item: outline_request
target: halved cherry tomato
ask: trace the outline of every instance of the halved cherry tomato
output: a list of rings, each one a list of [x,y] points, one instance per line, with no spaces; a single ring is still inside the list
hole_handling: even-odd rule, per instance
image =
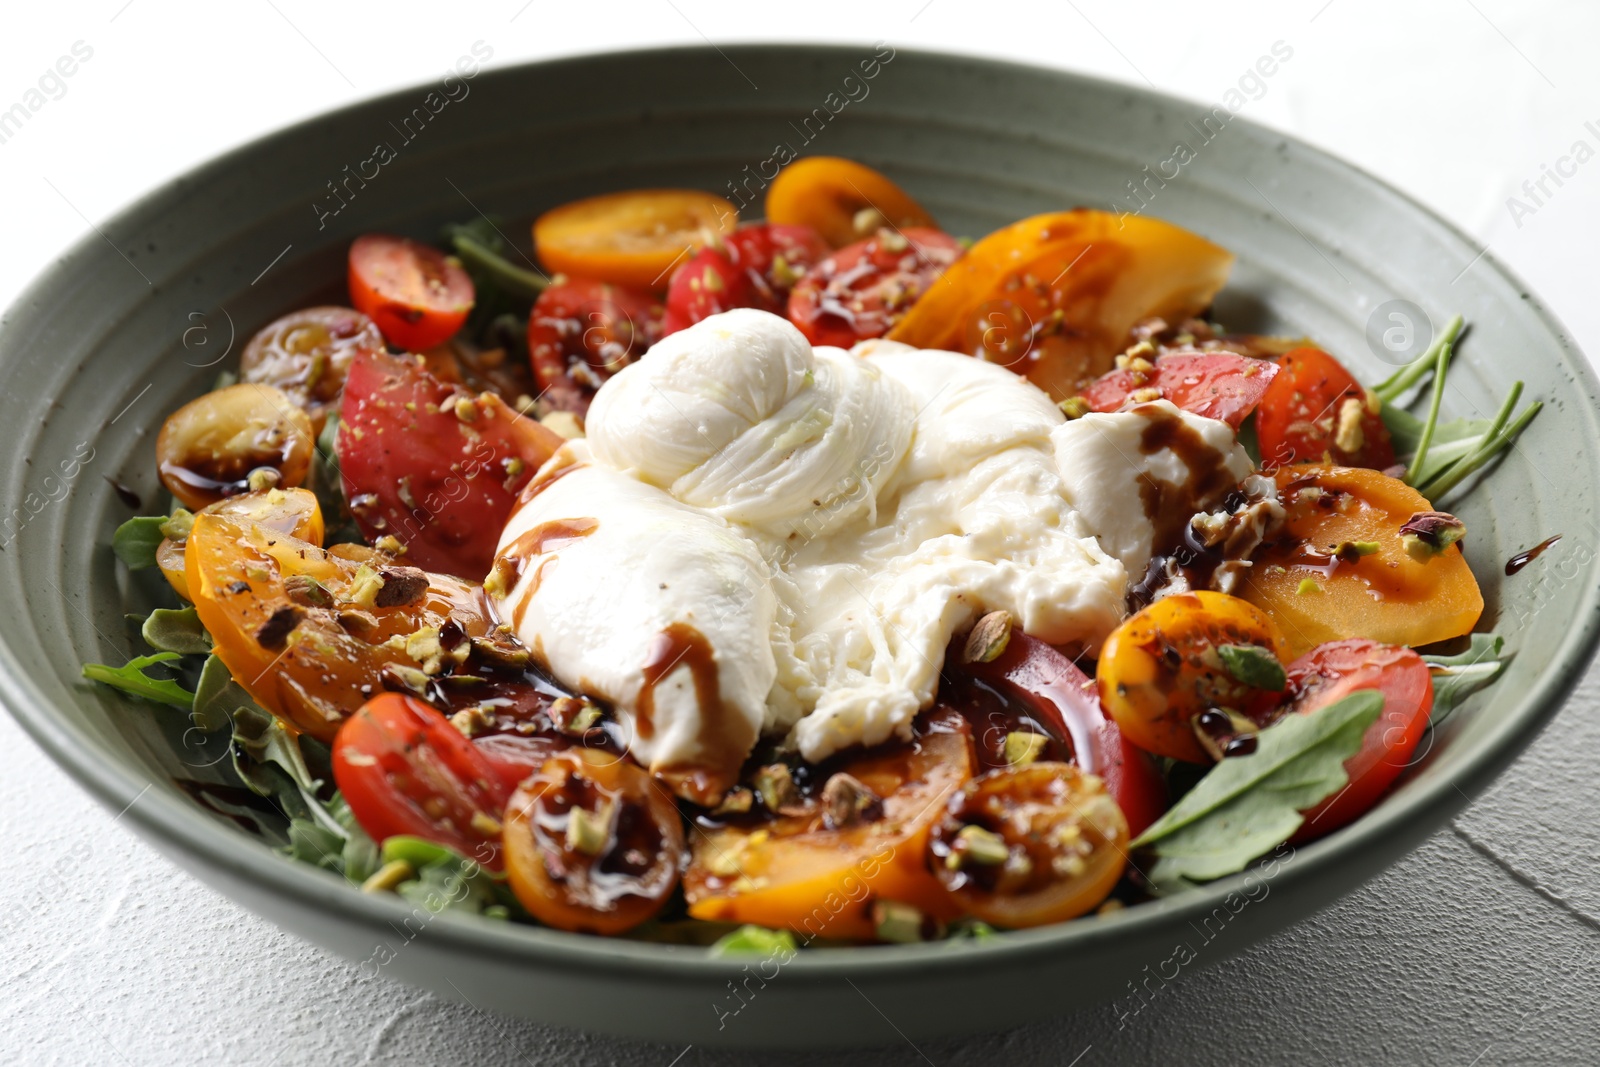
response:
[[[363,353],[351,365],[336,446],[345,490],[353,515],[369,539],[391,534],[405,546],[407,563],[475,578],[488,572],[500,534],[521,488],[563,440],[531,417],[518,416],[493,393],[473,395],[435,379],[420,367],[416,358]]]
[[[737,209],[727,200],[706,192],[676,189],[648,189],[607,194],[567,203],[540,216],[532,227],[537,256],[549,271],[659,291],[667,286],[671,271],[699,246],[715,243],[732,232],[738,221]]]
[[[253,471],[269,475],[268,484],[284,488],[302,485],[310,469],[315,442],[312,424],[305,412],[284,392],[268,385],[240,383],[204,394],[175,411],[164,422],[155,444],[159,473],[163,485],[186,507],[196,510],[249,490]]]
[[[293,488],[286,490],[266,490],[246,493],[220,501],[204,509],[202,514],[215,514],[241,522],[258,524],[266,528],[321,546],[325,531],[324,521],[316,495],[308,490]],[[174,590],[185,600],[190,600],[186,575],[185,540],[164,539],[156,551],[157,565]]]
[[[875,935],[870,913],[873,898],[909,903],[935,918],[948,919],[959,914],[922,861],[928,834],[949,799],[972,774],[971,728],[955,711],[936,709],[919,719],[914,740],[837,757],[813,769],[809,780],[820,788],[799,799],[791,814],[711,828],[695,836],[690,865],[683,878],[692,917],[788,928],[809,937],[868,939]],[[872,792],[880,809],[860,821],[834,822],[817,793],[841,772]]]
[[[828,256],[829,248],[810,227],[761,223],[742,227],[729,236],[721,247],[702,249],[674,274],[667,298],[662,336],[668,335],[722,311],[748,307],[783,314],[789,293],[807,270]]]
[[[963,253],[958,242],[937,230],[915,228],[902,231],[882,229],[875,236],[843,248],[814,266],[789,294],[788,315],[812,344],[849,347],[862,340],[884,336]]]
[[[973,722],[979,764],[988,768],[1002,763],[1005,733],[1015,728],[1005,705],[1012,700],[1060,746],[1061,751],[1047,751],[1041,758],[1075,764],[1080,770],[1100,777],[1125,816],[1131,836],[1136,836],[1158,819],[1168,808],[1165,780],[1151,755],[1128,740],[1102,706],[1094,680],[1055,647],[1014,629],[1004,650],[995,660],[954,666],[956,659],[946,658],[946,675],[955,684],[941,687],[940,702],[961,708]],[[971,692],[972,686],[961,684],[968,677],[982,683],[987,692]]]
[[[504,843],[510,884],[519,901],[541,922],[566,931],[618,934],[656,915],[676,886],[684,853],[683,823],[671,796],[636,765],[625,759],[579,749],[547,759],[540,771],[521,785],[506,808]]]
[[[891,329],[888,338],[918,347],[964,352],[1010,367],[1058,400],[1066,399],[1112,367],[1114,356],[1125,348],[1132,325],[1153,315],[1175,323],[1204,311],[1225,282],[1234,257],[1224,249],[1181,228],[1150,218],[1079,209],[1026,218],[982,239]]]
[[[1226,668],[1217,650],[1229,646],[1247,646],[1282,662],[1288,645],[1271,618],[1243,600],[1217,592],[1200,591],[1161,598],[1127,620],[1105,640],[1095,674],[1101,701],[1128,740],[1152,753],[1190,762],[1209,763],[1212,758],[1196,736],[1197,716],[1216,709],[1236,709],[1258,701],[1260,689],[1238,678]]]
[[[794,161],[782,169],[766,191],[765,214],[770,223],[810,226],[836,249],[868,236],[885,224],[901,230],[910,228],[937,229],[933,217],[888,177],[865,165],[840,157],[814,156]],[[875,213],[863,232],[856,219],[866,211]]]
[[[1303,813],[1305,820],[1292,842],[1309,841],[1344,826],[1374,806],[1409,763],[1428,725],[1433,702],[1432,672],[1419,655],[1410,649],[1359,638],[1322,644],[1294,661],[1288,668],[1288,700],[1281,713],[1307,713],[1329,705],[1354,692],[1367,689],[1379,690],[1384,696],[1383,711],[1364,736],[1363,747],[1343,764],[1349,779],[1347,787]]]
[[[1068,764],[1045,762],[991,771],[969,783],[954,797],[930,836],[927,863],[962,911],[993,925],[1014,928],[1037,926],[1072,919],[1099,905],[1116,885],[1125,866],[1129,830],[1120,807],[1106,794],[1101,780]]]
[[[459,330],[476,302],[472,280],[456,260],[435,248],[410,239],[373,233],[359,238],[351,246],[348,259],[348,281],[352,304],[372,319],[389,343],[407,351],[420,351],[445,342]]]
[[[240,376],[243,382],[269,385],[281,389],[311,416],[314,433],[320,433],[327,412],[338,404],[350,364],[357,354],[384,352],[384,338],[373,321],[359,311],[334,305],[302,309],[284,316],[262,328],[251,339],[241,355]]]
[[[442,641],[459,632],[459,641],[485,635],[493,625],[480,588],[450,577],[383,562],[388,557],[368,551],[370,562],[350,559],[257,523],[204,513],[196,516],[185,546],[186,582],[201,621],[213,638],[215,654],[258,703],[317,739],[331,740],[345,718],[380,690],[383,671],[391,665],[416,670],[425,665],[407,649],[406,639],[425,630],[439,631]]]
[[[1367,392],[1335,358],[1317,348],[1301,347],[1286,353],[1279,361],[1281,373],[1272,381],[1261,401],[1256,427],[1264,469],[1329,459],[1335,464],[1381,470],[1394,465],[1395,457],[1391,437],[1375,405],[1369,406]]]
[[[501,870],[501,817],[510,793],[486,758],[444,715],[423,701],[398,693],[384,693],[367,702],[341,726],[333,742],[332,765],[335,781],[360,826],[378,842],[395,835],[414,835],[448,847],[494,871]]]
[[[644,354],[662,335],[663,304],[647,290],[576,277],[549,287],[535,301],[528,324],[528,344],[532,370],[543,401],[551,408],[585,415],[592,397],[606,379]]]
[[[1433,510],[1428,501],[1407,484],[1371,469],[1307,464],[1281,468],[1273,473],[1287,514],[1282,537],[1258,550],[1239,594],[1271,616],[1286,636],[1291,656],[1298,656],[1325,642],[1360,636],[1393,645],[1415,646],[1446,640],[1472,631],[1485,606],[1477,581],[1456,544],[1423,563],[1407,554],[1399,530],[1415,513]]]
[[[1279,370],[1272,362],[1221,352],[1181,352],[1163,355],[1155,359],[1150,370],[1115,370],[1101,376],[1081,392],[1093,412],[1115,412],[1130,404],[1165,399],[1184,411],[1223,421],[1237,429],[1246,417],[1255,410]]]

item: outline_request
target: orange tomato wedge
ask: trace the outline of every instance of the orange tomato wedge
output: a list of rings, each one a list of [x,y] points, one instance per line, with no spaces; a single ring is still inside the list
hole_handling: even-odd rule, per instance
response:
[[[416,669],[423,665],[408,651],[406,638],[453,619],[469,637],[483,636],[491,626],[480,588],[450,577],[387,564],[350,560],[261,524],[205,513],[197,515],[185,545],[186,583],[202,623],[213,637],[215,653],[257,702],[304,732],[330,742],[341,723],[381,688],[384,668],[393,665]],[[383,588],[397,589],[422,572],[429,583],[413,600],[385,605],[373,596],[373,577],[383,577]],[[383,571],[410,571],[390,579]]]
[[[695,249],[732,233],[738,222],[738,211],[730,202],[713,194],[692,190],[658,189],[613,193],[567,203],[540,216],[532,227],[537,256],[549,271],[618,284],[665,290],[675,267],[688,259]]]
[[[1479,586],[1457,544],[1423,563],[1407,554],[1398,528],[1416,513],[1433,510],[1431,504],[1412,487],[1371,469],[1303,464],[1281,468],[1274,473],[1287,514],[1284,539],[1258,553],[1240,596],[1266,611],[1281,628],[1289,644],[1288,657],[1298,657],[1325,642],[1361,636],[1390,645],[1419,646],[1470,633],[1485,607]]]
[[[871,939],[875,933],[870,909],[874,898],[908,903],[939,919],[956,918],[961,912],[924,864],[924,853],[932,827],[944,814],[946,803],[971,777],[973,762],[970,728],[955,712],[935,712],[916,741],[877,748],[846,760],[836,769],[848,772],[882,799],[882,817],[863,824],[829,829],[820,813],[783,815],[754,826],[729,826],[694,835],[691,865],[682,878],[691,917],[789,928],[807,938]]]
[[[783,169],[768,188],[765,201],[765,213],[769,223],[812,226],[835,249],[873,235],[884,222],[896,228],[939,228],[931,215],[887,176],[865,165],[840,157],[814,156],[795,161]],[[868,209],[878,213],[866,227],[857,226],[857,216]]]
[[[1152,315],[1175,323],[1204,311],[1225,282],[1235,258],[1228,251],[1195,234],[1156,219],[1080,209],[1025,218],[977,242],[886,336],[917,347],[965,352],[1009,367],[1061,401],[1111,368],[1115,355],[1125,348],[1131,326]]]
[[[324,521],[316,495],[308,490],[295,488],[286,490],[274,489],[247,493],[225,499],[204,509],[201,514],[218,515],[239,521],[259,523],[268,528],[320,546],[324,536]],[[158,567],[173,589],[185,600],[190,600],[186,574],[185,542],[169,539],[163,540],[156,553]]]

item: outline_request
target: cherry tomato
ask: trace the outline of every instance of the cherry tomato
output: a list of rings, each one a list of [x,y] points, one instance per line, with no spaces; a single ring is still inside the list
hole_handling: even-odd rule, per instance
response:
[[[1100,780],[1068,764],[1045,762],[991,771],[970,782],[953,798],[929,838],[927,864],[963,911],[995,926],[1016,928],[1036,926],[1072,919],[1099,905],[1116,885],[1125,867],[1129,831],[1121,809],[1106,793]]]
[[[1317,348],[1301,347],[1287,353],[1279,359],[1280,373],[1265,390],[1257,419],[1257,431],[1264,470],[1297,463],[1322,461],[1327,456],[1334,464],[1383,470],[1396,462],[1389,432],[1375,406],[1368,407],[1366,391],[1336,359]]]
[[[225,499],[204,509],[201,514],[215,514],[241,522],[256,523],[270,530],[321,546],[325,531],[324,520],[315,493],[301,489],[278,490],[274,489],[246,493]],[[157,565],[174,590],[185,600],[190,600],[186,575],[185,540],[163,539],[156,552]]]
[[[1030,733],[1034,723],[1059,746],[1056,751],[1047,750],[1040,758],[1075,764],[1080,770],[1100,777],[1125,816],[1131,835],[1136,836],[1158,819],[1168,808],[1165,780],[1151,755],[1129,741],[1103,708],[1095,684],[1073,661],[1052,646],[1014,629],[1003,652],[995,660],[954,666],[956,659],[947,656],[946,678],[956,684],[941,687],[941,702],[960,707],[973,722],[980,764],[989,767],[1003,764],[1005,735],[1021,725]],[[1006,714],[1012,701],[1031,722]],[[979,681],[984,693],[962,684],[965,677]]]
[[[1283,661],[1288,645],[1271,618],[1243,600],[1217,592],[1201,591],[1164,597],[1129,618],[1105,640],[1095,676],[1101,701],[1128,740],[1154,754],[1191,762],[1210,763],[1212,759],[1196,734],[1198,716],[1213,709],[1236,709],[1258,700],[1259,687],[1237,677],[1225,667],[1218,650],[1230,646],[1247,646],[1276,661]]]
[[[457,332],[474,306],[475,293],[471,279],[457,261],[437,249],[407,238],[373,234],[358,238],[349,249],[348,282],[352,303],[375,322],[385,338],[395,347],[419,352],[444,342]]]
[[[550,759],[516,791],[507,808],[504,841],[510,884],[519,901],[541,922],[566,931],[618,934],[652,917],[661,909],[677,884],[684,851],[683,823],[671,796],[636,765],[624,759],[576,749]]]
[[[1226,280],[1234,257],[1217,245],[1175,226],[1150,218],[1079,209],[1026,218],[977,242],[889,333],[888,338],[918,347],[965,352],[1010,367],[1058,400],[1066,399],[1112,367],[1114,356],[1126,348],[1131,327],[1152,316],[1178,323],[1205,310]]]
[[[501,871],[501,817],[510,793],[481,752],[441,713],[423,701],[398,693],[384,693],[367,702],[341,726],[333,742],[332,765],[335,782],[362,828],[378,842],[395,835],[413,835],[449,847],[492,871]]]
[[[241,355],[240,376],[243,382],[269,385],[281,389],[311,416],[314,433],[320,433],[327,412],[338,405],[350,364],[357,354],[384,352],[384,338],[373,321],[359,311],[335,306],[305,308],[281,317],[254,334]]]
[[[1479,586],[1457,543],[1425,562],[1408,556],[1399,530],[1414,514],[1433,510],[1428,501],[1407,484],[1371,469],[1307,464],[1280,468],[1273,474],[1287,515],[1282,536],[1257,552],[1239,594],[1272,617],[1287,638],[1290,656],[1298,656],[1325,642],[1360,636],[1389,644],[1415,646],[1446,640],[1472,631],[1485,606]]]
[[[309,472],[316,440],[310,419],[288,395],[272,386],[241,383],[202,395],[167,417],[157,438],[156,449],[160,477],[164,486],[187,508],[197,510],[250,489],[253,471],[267,477],[266,485],[287,488],[301,485]]]
[[[817,232],[836,249],[869,236],[884,224],[904,231],[909,228],[936,229],[937,224],[929,213],[884,174],[862,164],[838,157],[814,156],[795,161],[782,169],[767,190],[764,214],[771,223],[808,226]]]
[[[1081,394],[1094,412],[1114,412],[1130,405],[1164,398],[1182,410],[1222,421],[1237,429],[1246,417],[1255,410],[1279,370],[1274,363],[1225,352],[1182,352],[1159,356],[1149,370],[1131,369],[1110,371],[1094,381]]]
[[[787,928],[809,937],[871,939],[875,932],[870,913],[874,897],[910,904],[935,918],[950,919],[959,914],[922,862],[927,836],[947,801],[972,775],[971,731],[963,717],[947,709],[936,709],[918,720],[914,740],[841,755],[808,770],[807,784],[781,812],[757,819],[734,819],[695,835],[690,865],[683,878],[692,917]],[[842,774],[871,793],[870,812],[860,819],[837,819],[824,799],[830,782]]]
[[[441,642],[458,633],[461,641],[485,635],[493,626],[480,588],[447,576],[404,567],[378,552],[360,561],[254,522],[204,512],[196,516],[185,545],[186,584],[201,621],[213,638],[215,654],[258,703],[317,739],[331,740],[346,716],[381,689],[386,668],[420,669],[426,665],[409,649],[407,639],[425,630],[439,631]]]
[[[1358,690],[1373,689],[1384,695],[1384,709],[1365,735],[1362,748],[1343,764],[1349,779],[1347,787],[1303,813],[1305,820],[1292,842],[1310,841],[1347,824],[1374,806],[1406,767],[1427,728],[1433,703],[1432,673],[1420,656],[1410,649],[1358,638],[1323,644],[1295,660],[1288,668],[1288,701],[1282,710],[1292,713],[1308,713],[1331,704]]]
[[[781,226],[762,223],[742,227],[729,236],[721,248],[704,248],[675,273],[668,293],[662,336],[673,333],[714,314],[737,308],[755,308],[781,314],[787,304],[788,294],[807,270],[828,256],[829,248],[813,230],[804,226]]]
[[[533,234],[537,255],[548,270],[584,278],[659,291],[667,286],[671,273],[695,248],[721,240],[733,231],[738,221],[737,209],[724,198],[695,190],[657,189],[614,193],[571,202],[541,215],[534,223]]]
[[[841,249],[812,268],[791,291],[787,314],[814,345],[829,345],[847,348],[860,341],[885,335],[962,254],[958,242],[935,229],[915,228],[904,231],[884,229],[869,238]]]
[[[472,394],[438,381],[420,367],[416,358],[364,353],[351,363],[336,448],[351,512],[369,539],[392,534],[406,547],[406,563],[474,578],[488,572],[500,534],[515,504],[517,493],[563,440],[534,419],[514,413],[493,393]]]
[[[638,358],[662,336],[663,304],[643,289],[578,278],[549,286],[536,301],[529,318],[528,343],[533,373],[543,401],[552,408],[585,415],[592,397],[607,378]]]

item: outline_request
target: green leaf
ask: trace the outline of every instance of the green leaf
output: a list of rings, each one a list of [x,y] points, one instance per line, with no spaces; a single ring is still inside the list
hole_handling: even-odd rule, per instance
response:
[[[748,924],[720,938],[708,948],[708,954],[714,957],[753,954],[771,956],[777,954],[792,955],[798,950],[793,934],[785,929],[772,929]]]
[[[140,516],[128,520],[121,524],[114,533],[112,545],[115,554],[131,571],[156,566],[156,550],[165,538],[160,528],[167,520],[168,516]]]
[[[1224,759],[1169,811],[1132,843],[1135,848],[1149,846],[1159,858],[1150,875],[1157,886],[1179,880],[1208,881],[1244,869],[1250,862],[1292,836],[1302,823],[1300,812],[1338,791],[1348,781],[1342,764],[1359,750],[1366,732],[1383,708],[1383,696],[1375,690],[1362,690],[1309,714],[1291,714],[1257,735],[1257,748],[1252,754]]]
[[[234,767],[245,784],[258,794],[273,799],[291,819],[306,819],[341,837],[345,832],[316,796],[321,783],[312,777],[296,738],[275,716],[253,704],[232,710]]]
[[[152,611],[141,626],[141,635],[146,642],[159,651],[186,654],[208,654],[212,646],[211,637],[200,621],[195,607],[177,609],[158,608]]]
[[[197,726],[208,733],[232,724],[234,711],[248,706],[265,713],[236,681],[222,660],[213,654],[207,658],[199,676],[194,697],[192,718]]]
[[[1501,657],[1505,639],[1496,635],[1472,634],[1468,650],[1453,656],[1426,655],[1422,658],[1432,669],[1434,696],[1430,725],[1436,728],[1441,725],[1466,698],[1494,681],[1509,661],[1509,656]]]
[[[1236,644],[1217,647],[1217,652],[1226,671],[1241,684],[1271,692],[1281,692],[1287,684],[1285,667],[1270,650],[1252,644]]]
[[[382,863],[378,846],[359,824],[342,794],[336,794],[327,805],[328,812],[344,830],[346,835],[341,857],[343,872],[348,880],[359,885],[379,869]]]
[[[81,673],[89,679],[112,686],[134,696],[188,711],[192,708],[195,696],[171,679],[151,677],[144,669],[154,665],[171,662],[180,659],[179,653],[166,651],[132,659],[121,667],[93,663],[84,665]]]
[[[407,862],[416,872],[416,876],[398,885],[395,890],[399,895],[434,914],[447,909],[503,917],[514,907],[519,914],[522,910],[501,879],[497,878],[475,861],[442,845],[409,835],[397,835],[388,838],[382,843],[380,865],[398,861]]]

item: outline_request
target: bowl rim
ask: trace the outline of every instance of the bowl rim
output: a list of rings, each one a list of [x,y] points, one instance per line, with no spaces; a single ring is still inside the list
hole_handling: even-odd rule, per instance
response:
[[[413,908],[396,897],[362,894],[340,876],[280,855],[262,842],[235,832],[177,797],[151,788],[112,748],[53,712],[9,645],[0,644],[0,701],[34,741],[96,799],[156,841],[337,921],[382,937]],[[1551,664],[1481,738],[1453,772],[1410,786],[1349,826],[1295,851],[1275,878],[1286,888],[1304,887],[1347,855],[1414,840],[1420,825],[1430,832],[1517,756],[1564,703],[1600,642],[1600,584],[1588,582],[1577,618],[1553,653]],[[1124,928],[1156,927],[1209,913],[1248,884],[1249,870],[1176,896],[1158,899],[1107,915],[963,942],[957,952],[949,942],[848,947],[795,955],[783,969],[806,984],[836,981],[843,972],[872,979],[912,974],[933,978],[953,967],[995,969],[1129,937]],[[561,967],[588,973],[720,978],[737,973],[749,960],[713,958],[703,948],[585,935],[445,913],[430,921],[429,938],[440,951],[462,950],[536,967]],[[0,318],[0,353],[4,353],[16,312],[64,285],[101,240],[97,231],[159,212],[190,185],[207,182],[253,154],[291,144],[328,121],[406,101],[431,82],[418,82],[316,113],[235,146],[141,194],[84,234],[25,286]],[[1600,414],[1600,380],[1570,334],[1515,272],[1449,220],[1378,176],[1296,136],[1235,113],[1231,120],[1257,136],[1287,141],[1351,181],[1367,183],[1426,218],[1491,270],[1516,286],[1586,395],[1581,409],[1594,421]],[[859,44],[752,41],[591,50],[487,68],[477,77],[513,81],[529,71],[662,56],[689,61],[786,51],[854,58]],[[896,47],[896,55],[922,62],[967,64],[998,77],[1051,77],[1067,88],[1115,89],[1162,109],[1193,107],[1196,102],[1150,88],[1064,69],[951,51]]]

